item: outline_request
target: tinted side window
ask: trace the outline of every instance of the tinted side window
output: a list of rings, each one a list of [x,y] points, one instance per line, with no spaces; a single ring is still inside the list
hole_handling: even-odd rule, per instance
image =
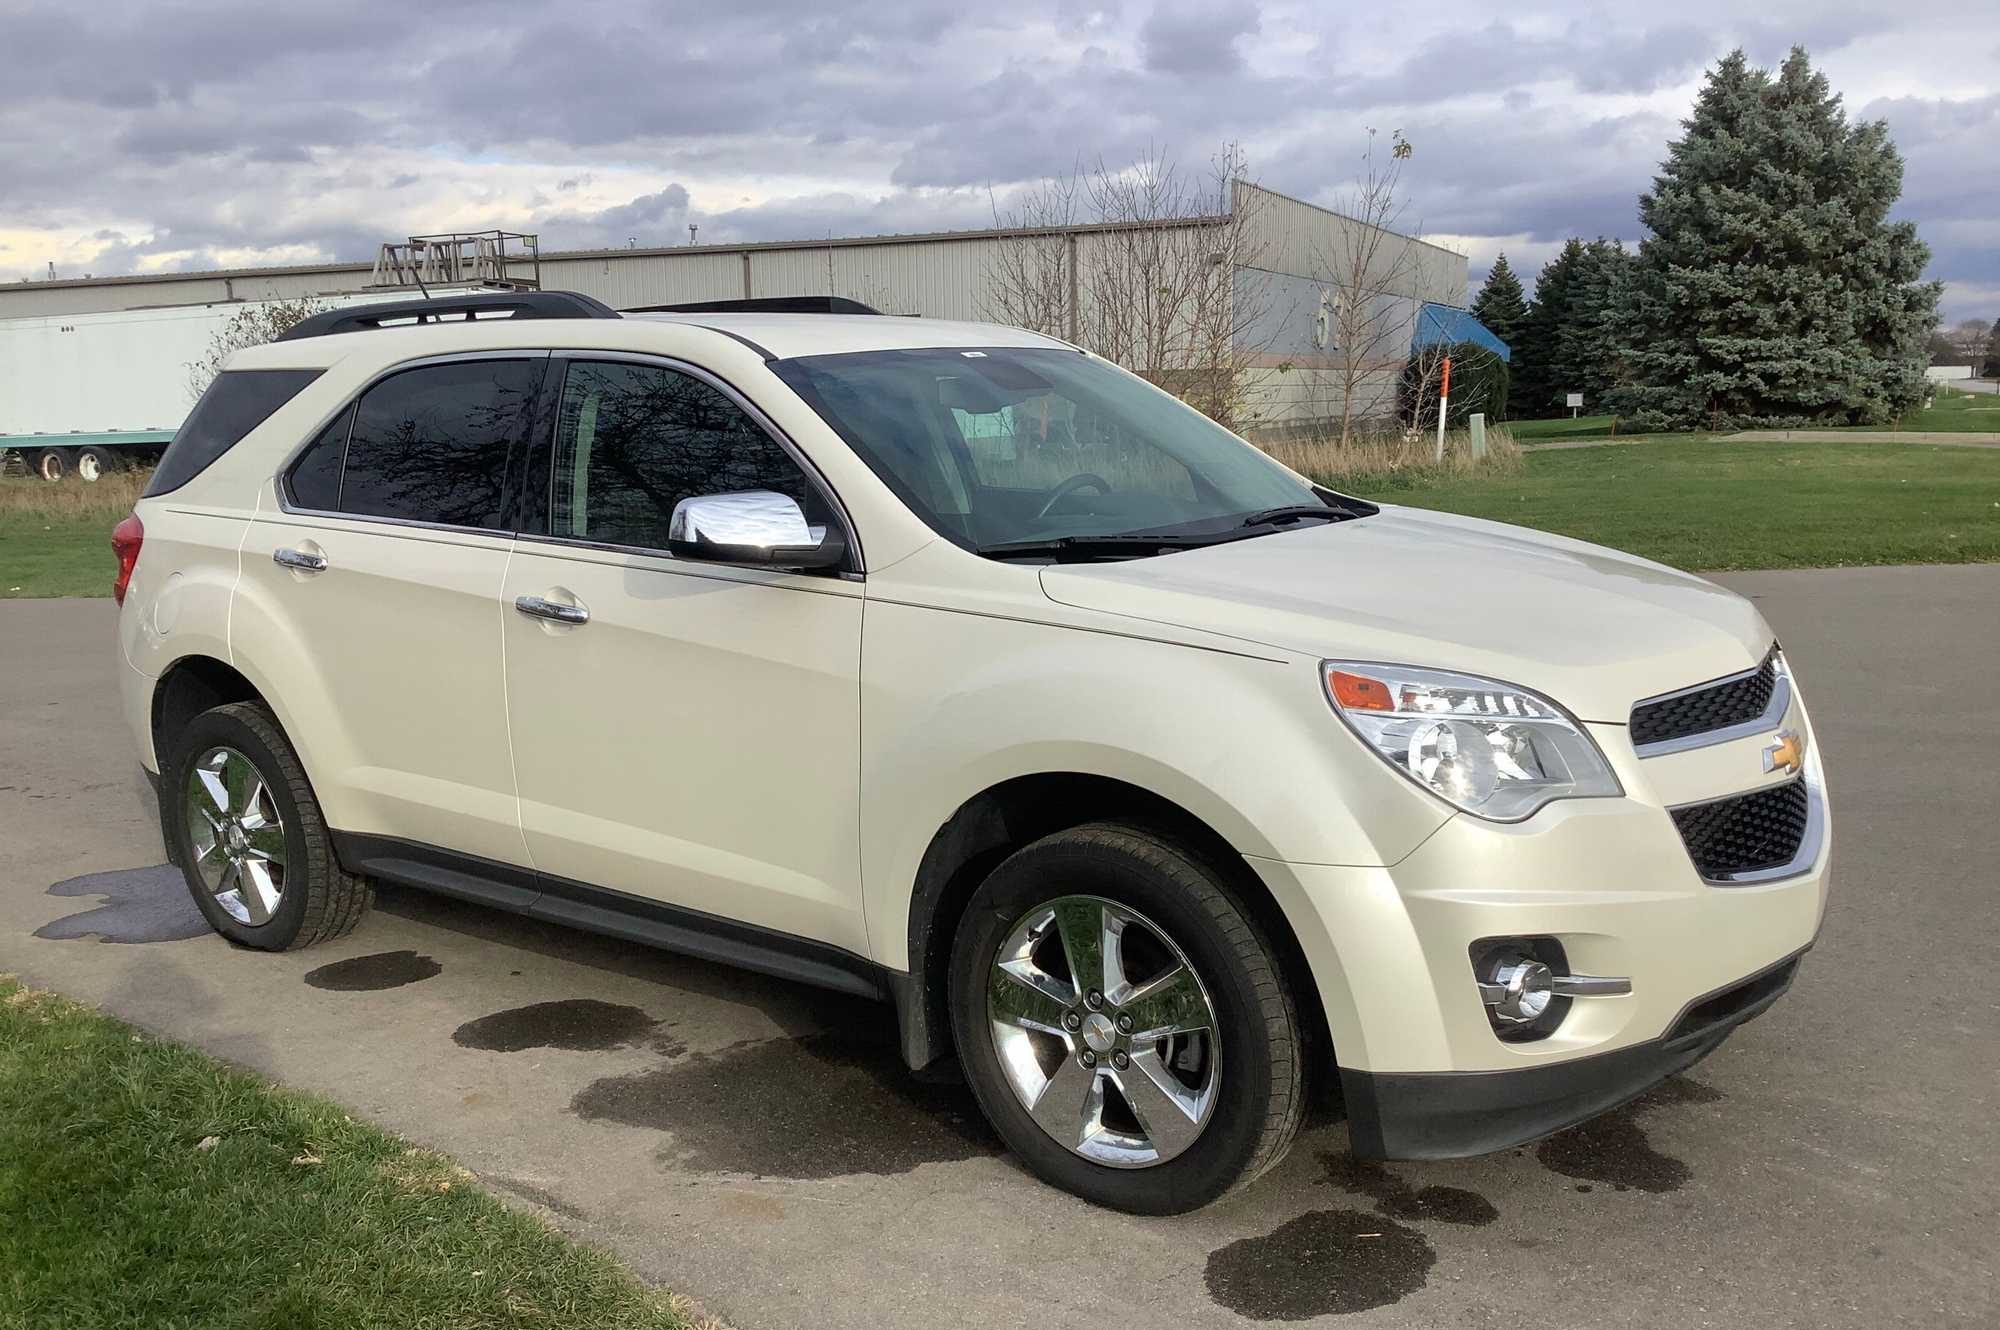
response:
[[[555,454],[552,529],[555,535],[644,548],[665,549],[673,507],[685,497],[766,490],[787,494],[802,504],[809,521],[828,521],[825,505],[798,464],[724,393],[703,380],[665,368],[635,364],[575,362],[568,369],[560,408]]]
[[[355,410],[351,406],[329,424],[295,462],[286,480],[290,500],[297,507],[326,511],[338,510],[343,456]]]
[[[359,401],[346,451],[339,498],[339,511],[457,526],[499,528],[504,522],[505,482],[510,446],[525,440],[531,423],[533,399],[545,363],[540,360],[480,360],[408,370],[378,384]]]
[[[320,370],[237,370],[218,374],[179,428],[148,483],[145,496],[161,495],[181,487],[221,456],[321,374]]]

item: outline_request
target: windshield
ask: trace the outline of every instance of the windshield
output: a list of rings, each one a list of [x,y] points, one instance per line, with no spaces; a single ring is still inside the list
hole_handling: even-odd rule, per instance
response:
[[[1121,550],[1122,558],[1277,528],[1245,520],[1259,516],[1353,516],[1248,444],[1167,394],[1096,357],[1072,350],[1028,348],[934,348],[813,356],[774,362],[771,367],[831,424],[907,505],[938,533],[969,549],[1002,556],[1038,552],[1004,547],[1047,544],[1075,548],[1133,534],[1173,538],[1153,547]]]

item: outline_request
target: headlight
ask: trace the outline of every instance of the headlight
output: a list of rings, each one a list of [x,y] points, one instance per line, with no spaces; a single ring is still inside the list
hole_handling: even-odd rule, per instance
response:
[[[1594,743],[1574,718],[1546,696],[1499,681],[1416,667],[1328,660],[1321,665],[1325,691],[1336,712],[1377,754],[1410,779],[1463,810],[1494,821],[1520,821],[1556,799],[1622,795],[1622,788]]]

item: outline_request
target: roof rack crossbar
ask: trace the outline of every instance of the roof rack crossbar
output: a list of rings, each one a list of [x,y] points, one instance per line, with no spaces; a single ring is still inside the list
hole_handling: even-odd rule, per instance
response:
[[[305,319],[275,339],[280,341],[379,329],[385,324],[407,321],[424,324],[453,320],[472,321],[485,317],[520,319],[617,319],[620,313],[592,297],[568,291],[483,292],[430,299],[380,302],[328,311]]]
[[[790,296],[752,297],[641,306],[626,309],[625,313],[776,313],[877,315],[880,311],[859,301],[844,297],[828,295],[794,295]]]

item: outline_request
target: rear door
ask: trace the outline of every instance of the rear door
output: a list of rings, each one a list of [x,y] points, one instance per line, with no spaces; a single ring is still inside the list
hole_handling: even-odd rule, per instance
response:
[[[828,491],[745,404],[721,384],[690,366],[608,357],[569,362],[556,409],[552,460],[537,469],[531,490],[548,505],[521,534],[503,591],[507,694],[527,841],[551,895],[585,884],[867,953],[858,885],[859,655],[863,602],[859,580],[679,560],[666,553],[668,522],[679,499],[773,489],[799,500],[810,523],[842,522]]]
[[[281,675],[272,684],[335,830],[445,848],[515,866],[528,863],[519,826],[502,678],[500,591],[511,548],[517,485],[509,481],[526,450],[547,352],[463,357],[408,366],[379,379],[310,443],[282,479],[276,507],[260,510],[245,540],[234,635],[242,657]]]

